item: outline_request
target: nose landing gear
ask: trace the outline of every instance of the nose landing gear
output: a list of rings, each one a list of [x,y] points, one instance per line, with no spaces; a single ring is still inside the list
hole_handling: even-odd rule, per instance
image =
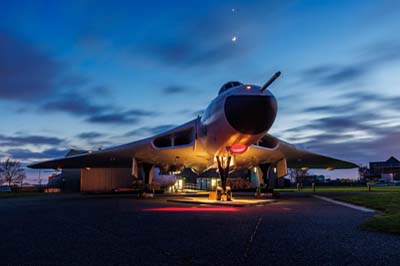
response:
[[[221,192],[217,191],[217,200],[227,201],[231,201],[233,199],[232,194],[230,187],[226,186],[227,179],[229,175],[229,169],[231,160],[231,156],[228,156],[226,160],[223,160],[220,156],[216,156],[219,171],[219,175],[221,179],[222,190]]]

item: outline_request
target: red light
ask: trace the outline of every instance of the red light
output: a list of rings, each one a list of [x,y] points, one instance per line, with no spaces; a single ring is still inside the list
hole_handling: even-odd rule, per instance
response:
[[[234,144],[230,147],[230,151],[235,154],[239,154],[243,153],[247,150],[247,146],[245,144],[241,144],[237,143],[239,144]]]
[[[238,211],[238,209],[233,207],[203,207],[199,208],[183,207],[163,207],[159,208],[152,208],[144,209],[141,211],[156,212],[234,212]]]

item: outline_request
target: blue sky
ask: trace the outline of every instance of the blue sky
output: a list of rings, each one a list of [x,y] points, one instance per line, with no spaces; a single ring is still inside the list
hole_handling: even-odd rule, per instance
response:
[[[186,122],[200,113],[215,96],[220,86],[228,80],[238,80],[245,83],[262,84],[278,69],[284,74],[270,89],[278,99],[279,108],[277,120],[270,133],[309,150],[365,164],[370,161],[383,160],[392,155],[400,157],[399,143],[400,79],[400,6],[398,1],[365,1],[83,1],[0,1],[0,110],[2,117],[0,132],[0,158],[13,157],[25,163],[60,156],[69,148],[95,149],[123,143],[147,136],[166,128]],[[355,175],[355,171],[330,174],[334,176]],[[237,42],[232,42],[232,36],[237,36]]]

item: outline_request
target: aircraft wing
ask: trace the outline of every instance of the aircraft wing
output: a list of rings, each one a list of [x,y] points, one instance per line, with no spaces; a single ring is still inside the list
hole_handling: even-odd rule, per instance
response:
[[[284,141],[267,134],[259,143],[258,145],[251,145],[245,153],[240,155],[236,155],[235,162],[238,166],[252,165],[254,166],[265,163],[275,163],[283,159],[286,159],[287,167],[290,168],[304,168],[302,167],[318,169],[345,169],[356,168],[359,166],[354,163],[326,156],[300,149]]]
[[[188,157],[194,149],[194,144],[196,136],[195,131],[197,124],[196,119],[187,123],[158,135],[112,148],[75,155],[37,163],[29,165],[30,168],[44,169],[49,168],[57,169],[62,168],[108,167],[132,167],[132,159],[135,158],[138,162],[162,165],[167,165],[204,163],[206,159],[199,156],[194,159]]]
[[[42,169],[51,168],[55,169],[64,168],[74,168],[97,167],[132,167],[132,157],[134,153],[140,152],[144,151],[148,149],[150,145],[150,140],[145,139],[140,141],[130,143],[126,145],[116,147],[108,149],[96,151],[88,151],[88,152],[66,157],[59,158],[55,159],[32,164],[27,167],[31,168]]]

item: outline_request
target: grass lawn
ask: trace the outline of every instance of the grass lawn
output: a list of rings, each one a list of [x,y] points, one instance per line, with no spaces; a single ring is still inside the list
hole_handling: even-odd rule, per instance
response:
[[[317,186],[316,188],[316,192],[320,193],[321,192],[368,192],[368,187],[366,186],[335,186],[329,187]],[[400,192],[400,186],[387,186],[383,187],[371,187],[371,191],[374,192]],[[282,192],[297,192],[297,190],[294,186],[293,188],[289,188],[275,189],[275,191]],[[301,191],[302,192],[312,192],[312,189],[309,185],[308,187],[304,187]]]
[[[337,199],[343,201],[363,206],[382,211],[383,212],[374,216],[370,219],[360,225],[362,228],[371,230],[387,232],[391,233],[400,234],[400,191],[395,192],[391,192],[381,192],[360,194],[356,195],[342,196],[337,197]]]
[[[316,186],[316,193],[327,193],[331,192],[335,194],[335,199],[381,211],[381,212],[360,225],[361,228],[375,231],[379,231],[391,233],[400,234],[400,186],[375,187],[371,187],[371,193],[368,193],[368,187],[367,186],[359,187],[353,187],[349,186],[345,187],[320,187]],[[284,189],[276,189],[276,191],[287,192],[296,192],[297,188],[288,188]],[[312,187],[305,187],[301,192],[312,192]],[[367,193],[356,193],[358,192],[367,192]],[[344,195],[340,195],[342,191]]]

